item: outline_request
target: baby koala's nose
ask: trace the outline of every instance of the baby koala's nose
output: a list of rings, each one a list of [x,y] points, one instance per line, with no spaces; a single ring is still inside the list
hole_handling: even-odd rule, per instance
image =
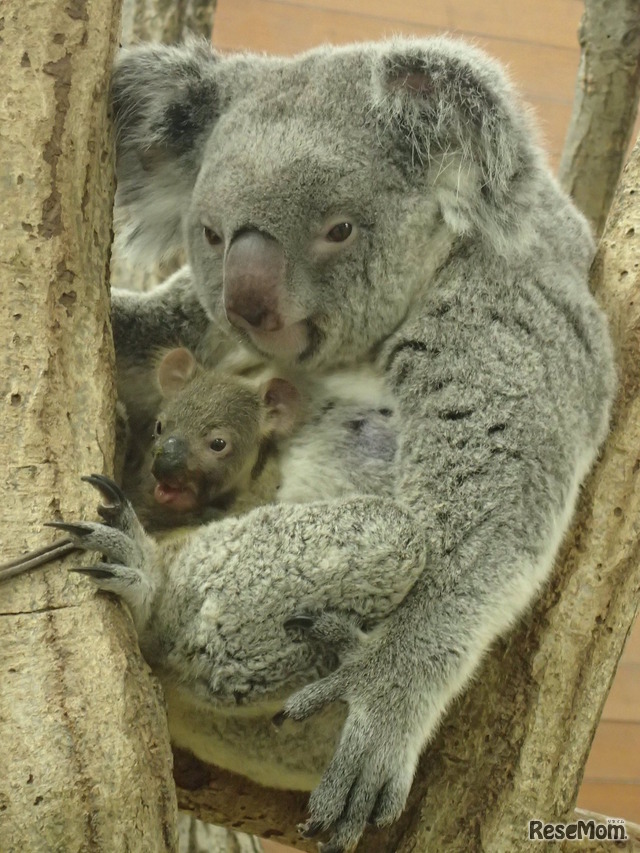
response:
[[[179,437],[170,437],[155,446],[153,453],[153,461],[151,471],[154,477],[160,480],[172,476],[186,469],[188,452],[188,445],[186,441]]]

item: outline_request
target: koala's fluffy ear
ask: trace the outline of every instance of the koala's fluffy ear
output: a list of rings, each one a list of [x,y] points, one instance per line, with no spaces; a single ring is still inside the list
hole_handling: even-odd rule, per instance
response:
[[[168,352],[162,359],[157,369],[157,381],[164,398],[173,396],[183,389],[193,376],[197,366],[194,356],[185,348],[177,348]]]
[[[415,176],[426,174],[439,201],[444,219],[458,233],[465,233],[475,228],[481,229],[499,244],[504,232],[518,227],[519,213],[529,202],[530,185],[539,155],[535,143],[535,133],[500,66],[483,53],[465,43],[445,38],[438,38],[427,41],[398,40],[376,59],[373,78],[374,98],[382,132],[387,138],[401,167]]]
[[[215,77],[218,57],[206,41],[194,39],[180,46],[143,45],[122,51],[114,67],[111,88],[111,102],[116,131],[117,194],[116,199],[120,230],[119,238],[127,252],[142,259],[155,260],[176,250],[182,245],[182,216],[186,211],[201,161],[204,144],[218,115],[218,95]]]

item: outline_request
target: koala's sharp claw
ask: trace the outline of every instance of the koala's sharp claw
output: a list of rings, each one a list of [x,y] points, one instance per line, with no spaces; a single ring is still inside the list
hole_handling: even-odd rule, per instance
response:
[[[100,491],[104,497],[108,498],[112,503],[117,504],[123,503],[126,499],[124,494],[118,485],[110,478],[101,474],[91,474],[93,475],[83,476],[81,480],[90,484]]]
[[[275,715],[272,719],[272,724],[279,728],[283,725],[284,721],[290,716],[284,709]]]
[[[98,579],[107,579],[112,578],[116,575],[114,572],[104,568],[103,566],[88,566],[86,567],[75,567],[70,569],[69,571],[86,575],[86,576]]]
[[[92,528],[88,525],[81,523],[70,523],[54,521],[52,522],[45,522],[44,525],[50,527],[63,530],[77,537],[82,537],[88,535],[92,532]]]
[[[288,619],[284,623],[284,628],[287,629],[297,628],[302,629],[308,629],[312,628],[316,620],[315,617],[303,614],[298,614]]]

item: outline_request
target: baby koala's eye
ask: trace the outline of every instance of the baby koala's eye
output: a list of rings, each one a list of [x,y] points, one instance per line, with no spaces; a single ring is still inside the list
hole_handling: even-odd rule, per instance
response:
[[[162,424],[160,420],[157,420],[155,426],[155,435],[157,436],[161,435],[162,431]]]
[[[216,452],[220,452],[226,448],[226,442],[221,438],[216,438],[211,441],[210,445],[210,449]]]
[[[351,236],[353,229],[352,223],[344,222],[333,226],[326,235],[326,239],[331,242],[338,243],[344,242]]]
[[[215,231],[207,226],[203,226],[203,230],[205,238],[210,245],[215,247],[221,245],[223,239]]]

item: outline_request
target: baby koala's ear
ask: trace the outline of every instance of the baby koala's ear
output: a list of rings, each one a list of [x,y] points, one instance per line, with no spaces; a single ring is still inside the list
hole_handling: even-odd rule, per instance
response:
[[[157,368],[157,380],[164,397],[171,397],[181,391],[194,375],[197,365],[194,356],[187,348],[177,348],[168,352],[163,358]]]
[[[288,381],[280,378],[272,378],[261,386],[260,392],[268,411],[267,429],[268,433],[277,437],[284,437],[291,434],[301,415],[302,405],[300,394],[296,387]]]

